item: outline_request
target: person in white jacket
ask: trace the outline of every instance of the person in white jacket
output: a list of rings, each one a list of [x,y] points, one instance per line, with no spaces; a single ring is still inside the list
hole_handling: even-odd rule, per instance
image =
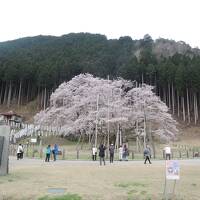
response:
[[[94,145],[92,148],[92,160],[95,161],[96,161],[97,155],[97,149]]]
[[[119,148],[119,160],[122,161],[123,151],[123,149],[121,145]]]
[[[170,146],[166,145],[168,146],[165,146],[164,150],[165,154],[165,159],[168,160],[169,159],[170,161],[171,157],[171,150]]]
[[[20,143],[17,150],[17,160],[24,158],[23,157],[23,147]]]

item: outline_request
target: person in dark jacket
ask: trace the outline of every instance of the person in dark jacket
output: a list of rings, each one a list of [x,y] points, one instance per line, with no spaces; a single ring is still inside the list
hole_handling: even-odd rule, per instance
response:
[[[59,145],[55,144],[53,150],[52,150],[54,161],[56,161],[58,153],[58,146]]]
[[[146,147],[144,150],[144,156],[145,160],[144,163],[145,165],[147,160],[148,160],[150,165],[151,164],[152,164],[150,160],[151,152],[150,153],[150,148]]]
[[[102,143],[99,147],[99,153],[100,161],[100,165],[102,165],[102,159],[103,161],[105,166],[105,152],[106,148]]]
[[[114,155],[114,151],[115,149],[113,144],[111,144],[109,148],[110,156],[110,163],[113,163]]]
[[[123,160],[128,161],[129,152],[127,147],[125,143],[123,147],[123,152],[122,156]]]

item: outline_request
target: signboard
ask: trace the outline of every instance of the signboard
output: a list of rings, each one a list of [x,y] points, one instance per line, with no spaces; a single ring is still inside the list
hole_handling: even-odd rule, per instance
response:
[[[180,177],[180,165],[178,161],[176,160],[166,160],[166,179],[171,180],[178,180]]]
[[[36,143],[37,141],[37,139],[35,138],[31,138],[31,143]]]

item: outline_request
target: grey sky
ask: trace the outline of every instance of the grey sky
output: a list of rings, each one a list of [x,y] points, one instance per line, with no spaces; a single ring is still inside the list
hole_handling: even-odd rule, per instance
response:
[[[28,36],[43,35],[56,35],[58,36],[72,32],[83,32],[98,33],[106,35],[109,38],[117,38],[128,35],[135,39],[141,38],[147,33],[151,35],[155,39],[161,37],[169,39],[173,39],[177,41],[182,40],[194,47],[200,47],[200,39],[199,41],[200,31],[199,24],[200,14],[199,10],[200,6],[200,0],[0,0],[0,41],[5,41]]]

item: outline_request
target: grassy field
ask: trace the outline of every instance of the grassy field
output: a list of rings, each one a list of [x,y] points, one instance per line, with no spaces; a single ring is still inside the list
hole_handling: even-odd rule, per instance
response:
[[[165,180],[165,161],[153,161],[153,165],[144,165],[142,161],[116,162],[112,165],[107,162],[106,166],[99,166],[99,162],[77,161],[61,161],[46,163],[41,160],[34,160],[28,159],[17,161],[13,157],[10,162],[10,174],[7,176],[0,177],[0,200],[48,200],[52,199],[79,200],[153,200],[162,200]],[[195,163],[190,161],[181,161],[181,178],[177,183],[175,193],[176,193],[175,200],[200,200],[200,195],[199,191],[200,183],[200,178],[199,180],[200,171],[199,162]],[[51,189],[61,189],[64,193],[53,194],[48,191]]]

